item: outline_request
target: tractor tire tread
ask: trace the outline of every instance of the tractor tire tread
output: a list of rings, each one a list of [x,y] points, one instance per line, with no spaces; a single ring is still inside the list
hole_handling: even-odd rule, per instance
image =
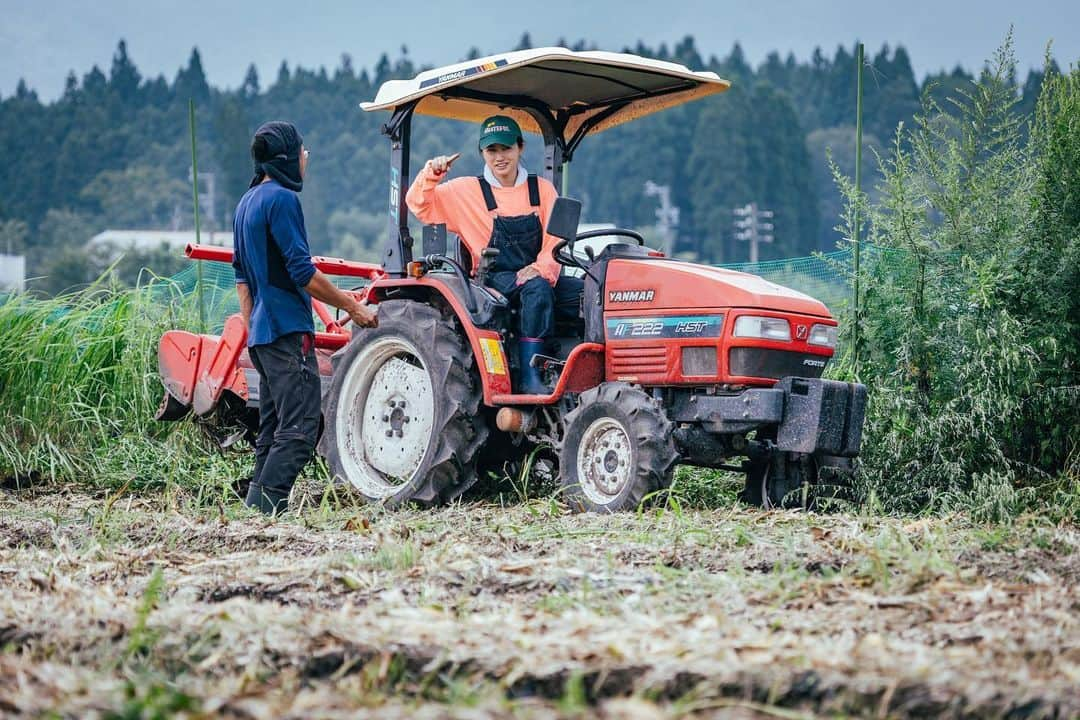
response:
[[[615,505],[595,509],[606,512],[636,509],[652,494],[670,487],[675,465],[679,458],[673,441],[674,424],[667,417],[661,404],[639,387],[623,382],[607,382],[582,393],[577,407],[566,416],[566,426],[569,430],[582,414],[599,403],[605,403],[618,409],[630,421],[629,436],[637,440],[636,453],[636,474],[631,479],[628,493]],[[577,460],[564,457],[560,463],[561,473],[564,477],[564,487],[574,510],[590,509],[579,493],[564,476]]]
[[[448,502],[456,497],[476,480],[473,468],[478,450],[487,437],[488,427],[475,421],[482,395],[473,367],[474,359],[455,322],[432,306],[409,300],[391,300],[379,304],[379,328],[358,331],[345,349],[335,356],[335,376],[338,364],[359,351],[349,349],[363,344],[368,336],[380,328],[397,325],[413,329],[410,333],[422,339],[425,346],[432,349],[429,371],[432,377],[435,392],[442,393],[443,403],[436,402],[436,418],[430,436],[437,446],[430,455],[424,475],[409,492],[400,492],[381,501],[390,508],[411,504],[430,507]],[[337,451],[336,445],[329,439],[334,434],[327,432],[324,452],[334,471]],[[332,422],[337,397],[329,401],[328,423]]]

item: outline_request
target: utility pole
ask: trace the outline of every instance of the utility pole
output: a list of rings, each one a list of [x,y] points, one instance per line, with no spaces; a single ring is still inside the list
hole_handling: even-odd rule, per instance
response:
[[[645,183],[645,195],[650,196],[655,196],[659,198],[660,206],[654,211],[658,221],[657,228],[663,240],[665,255],[669,257],[673,256],[677,229],[679,221],[680,211],[678,207],[671,205],[670,186],[666,185],[659,185],[650,180]]]
[[[756,201],[743,206],[732,209],[736,219],[733,224],[736,229],[735,238],[742,241],[748,241],[750,245],[750,263],[757,263],[759,255],[758,251],[759,243],[772,243],[774,239],[772,232],[774,228],[773,223],[767,221],[774,217],[774,212],[770,210],[759,210]]]

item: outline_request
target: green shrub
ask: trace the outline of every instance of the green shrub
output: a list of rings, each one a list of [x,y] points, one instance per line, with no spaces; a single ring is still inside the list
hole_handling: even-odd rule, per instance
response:
[[[1048,73],[1029,143],[1015,109],[1017,94],[1009,79],[1015,66],[1009,41],[997,54],[971,91],[951,99],[948,112],[928,97],[913,130],[899,129],[889,155],[879,159],[883,179],[878,202],[869,203],[841,178],[849,224],[857,203],[867,221],[867,242],[881,250],[865,254],[861,311],[845,323],[859,327],[858,361],[847,358],[844,365],[870,387],[871,399],[864,443],[863,482],[887,510],[966,509],[979,519],[1005,519],[1035,504],[1075,513],[1080,415],[1077,362],[1080,357],[1080,138],[1080,70],[1059,77]]]

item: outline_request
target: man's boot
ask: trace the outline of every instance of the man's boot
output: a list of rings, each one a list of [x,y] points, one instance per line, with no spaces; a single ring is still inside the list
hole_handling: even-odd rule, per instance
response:
[[[249,487],[245,502],[247,506],[257,510],[266,515],[274,516],[284,513],[288,506],[288,493],[283,494],[277,490],[266,488],[260,484],[253,482]]]
[[[524,394],[549,395],[550,390],[541,380],[539,369],[532,366],[531,362],[536,355],[541,353],[544,347],[543,339],[521,337],[519,341],[519,386],[516,392]]]

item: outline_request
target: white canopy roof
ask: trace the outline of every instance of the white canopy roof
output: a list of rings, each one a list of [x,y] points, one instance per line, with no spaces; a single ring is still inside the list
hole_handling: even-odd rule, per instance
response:
[[[569,139],[593,116],[604,114],[588,132],[594,133],[655,112],[728,89],[730,83],[711,72],[694,72],[682,65],[620,53],[595,51],[575,52],[557,46],[494,55],[420,73],[414,79],[385,81],[373,102],[360,103],[364,111],[389,110],[416,100],[418,114],[476,122],[496,113],[512,116],[525,132],[542,132],[536,120],[523,106],[536,103],[565,118],[564,136]]]

